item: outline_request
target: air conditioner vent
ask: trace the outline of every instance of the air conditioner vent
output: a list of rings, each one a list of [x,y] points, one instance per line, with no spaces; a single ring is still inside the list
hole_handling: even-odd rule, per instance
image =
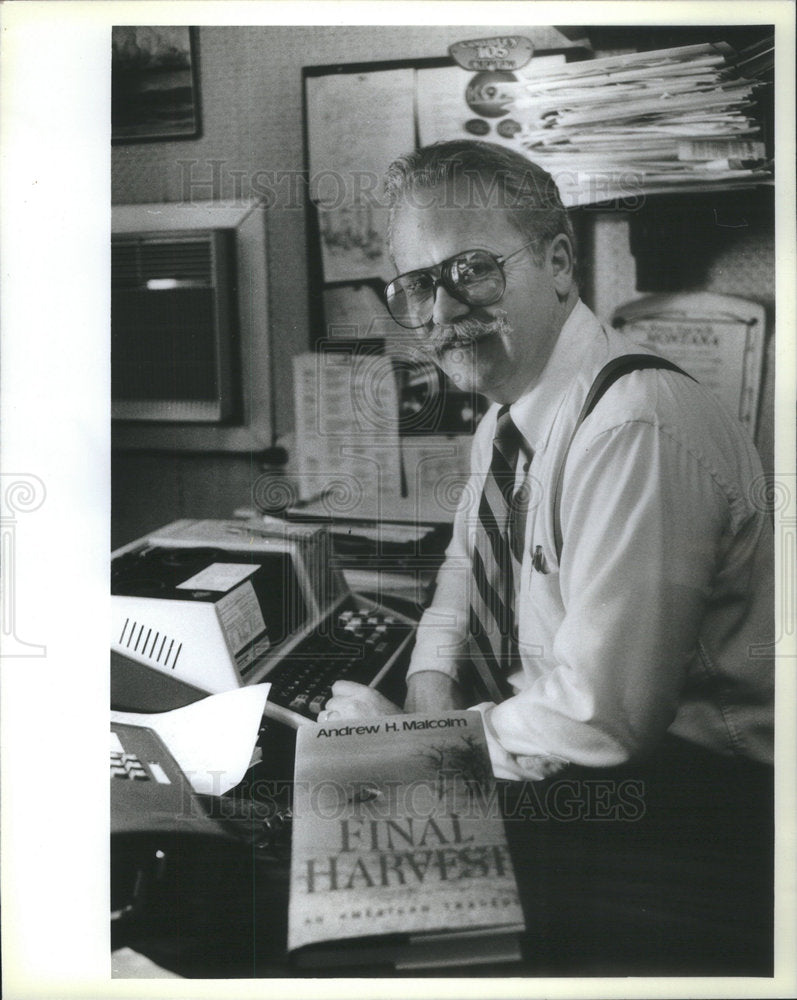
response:
[[[180,283],[188,282],[213,287],[213,248],[212,239],[205,238],[193,240],[113,240],[111,260],[112,268],[112,289],[146,287],[149,281],[173,280]]]

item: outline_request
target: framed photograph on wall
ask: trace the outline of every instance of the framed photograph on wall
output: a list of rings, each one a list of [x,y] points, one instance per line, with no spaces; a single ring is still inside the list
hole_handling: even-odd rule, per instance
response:
[[[195,138],[200,135],[200,116],[195,29],[187,26],[113,26],[112,31],[112,93],[111,110],[113,142],[124,143]]]

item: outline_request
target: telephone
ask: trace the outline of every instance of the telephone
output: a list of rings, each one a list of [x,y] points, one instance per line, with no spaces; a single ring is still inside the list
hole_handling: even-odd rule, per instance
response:
[[[112,723],[110,730],[110,795],[112,844],[111,857],[111,901],[112,919],[128,915],[140,906],[145,894],[146,885],[164,864],[177,839],[187,836],[221,839],[229,836],[219,823],[210,817],[171,753],[153,730],[135,725]]]
[[[198,794],[159,735],[148,727],[112,722],[110,732],[111,875],[111,925],[112,949],[129,946],[152,957],[158,964],[180,971],[181,961],[193,976],[200,958],[194,950],[210,935],[216,942],[214,962],[228,961],[237,969],[248,945],[253,918],[273,924],[273,934],[265,936],[259,950],[263,959],[284,954],[290,832],[291,727],[275,738],[272,729],[264,730],[257,742],[268,762],[250,769],[241,784],[225,796],[215,797]],[[227,942],[216,940],[228,934]]]
[[[193,832],[206,835],[219,835],[221,831],[206,814],[184,773],[157,733],[146,727],[112,722],[110,732],[111,834],[155,833],[161,832],[185,834]]]

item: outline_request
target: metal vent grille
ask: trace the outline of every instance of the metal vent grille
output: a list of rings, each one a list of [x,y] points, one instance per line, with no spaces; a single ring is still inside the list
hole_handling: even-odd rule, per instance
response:
[[[128,617],[125,621],[119,640],[120,646],[163,667],[175,669],[182,649],[182,644],[168,635],[146,625],[133,620]]]
[[[213,245],[210,237],[187,240],[143,240],[113,239],[111,256],[111,271],[112,289],[146,287],[149,281],[172,281],[182,284],[188,283],[205,287],[213,287]]]

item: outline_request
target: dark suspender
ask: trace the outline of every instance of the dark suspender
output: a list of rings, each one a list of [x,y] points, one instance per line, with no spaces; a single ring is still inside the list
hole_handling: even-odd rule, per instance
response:
[[[587,395],[574,427],[561,462],[554,490],[554,540],[557,562],[560,560],[563,541],[561,523],[561,495],[567,458],[578,429],[606,392],[618,379],[632,371],[644,369],[663,369],[677,372],[690,378],[694,378],[672,362],[658,356],[642,354],[632,354],[617,357],[608,362],[598,373]]]

